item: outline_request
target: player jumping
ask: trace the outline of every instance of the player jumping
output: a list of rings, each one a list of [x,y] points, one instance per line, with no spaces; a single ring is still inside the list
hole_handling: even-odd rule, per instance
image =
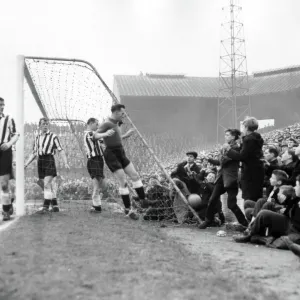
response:
[[[114,131],[111,129],[103,133],[96,133],[99,124],[97,119],[91,117],[87,122],[88,128],[84,135],[84,143],[88,160],[87,163],[87,167],[89,174],[93,181],[93,189],[92,200],[93,204],[92,211],[101,213],[101,191],[104,186],[104,172],[103,174],[104,163],[102,151],[100,143],[100,139],[114,135]]]
[[[145,201],[145,194],[143,184],[133,165],[126,156],[122,143],[122,139],[130,137],[134,131],[134,129],[130,129],[126,134],[122,135],[120,127],[120,123],[125,116],[125,106],[121,104],[116,104],[111,107],[111,117],[99,126],[97,133],[104,133],[111,129],[114,131],[114,134],[103,138],[106,148],[104,151],[104,157],[108,167],[117,178],[120,186],[119,191],[125,207],[125,214],[135,220],[139,219],[138,215],[131,207],[128,184],[126,178],[127,174],[133,182],[133,187],[136,191],[138,196],[141,201]]]
[[[53,185],[53,178],[57,176],[56,167],[54,157],[56,150],[58,150],[62,156],[64,162],[65,168],[70,169],[67,160],[65,153],[61,146],[58,138],[56,134],[52,133],[49,129],[49,120],[46,118],[41,118],[39,122],[40,132],[35,139],[33,152],[26,163],[24,168],[27,168],[34,159],[38,156],[38,173],[39,179],[44,181],[44,203],[41,212],[45,212],[49,211],[50,204],[52,206],[53,212],[59,212],[58,201],[57,203],[56,193],[57,189]]]

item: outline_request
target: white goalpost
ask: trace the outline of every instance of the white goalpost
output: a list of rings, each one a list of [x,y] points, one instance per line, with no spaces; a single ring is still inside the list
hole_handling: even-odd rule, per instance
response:
[[[17,90],[16,101],[16,106],[17,110],[16,119],[17,129],[20,134],[20,136],[16,146],[16,215],[21,216],[25,215],[25,184],[24,179],[25,175],[24,168],[24,147],[25,143],[24,130],[24,125],[25,121],[24,114],[24,72],[25,60],[24,56],[20,55],[17,58],[17,82],[16,86]]]

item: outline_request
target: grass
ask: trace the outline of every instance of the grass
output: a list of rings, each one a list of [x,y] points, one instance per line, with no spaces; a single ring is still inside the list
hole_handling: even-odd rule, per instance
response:
[[[46,215],[33,215],[24,217],[16,224],[0,234],[1,255],[0,260],[0,299],[44,300],[51,299],[59,300],[70,299],[140,299],[192,299],[271,299],[275,300],[276,296],[270,294],[261,287],[253,287],[239,281],[238,276],[232,276],[220,275],[213,261],[203,253],[197,255],[187,252],[183,246],[174,240],[169,238],[155,225],[144,222],[135,222],[119,214],[113,214],[104,211],[100,216],[79,211],[75,214],[65,213],[53,214],[51,219]],[[252,295],[253,288],[260,290],[259,294]]]

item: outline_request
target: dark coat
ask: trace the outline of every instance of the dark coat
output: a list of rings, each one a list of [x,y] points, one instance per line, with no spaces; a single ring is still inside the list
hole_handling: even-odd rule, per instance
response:
[[[263,196],[264,172],[264,166],[262,161],[263,155],[262,147],[264,142],[260,134],[256,132],[253,132],[243,138],[242,147],[240,152],[231,149],[227,152],[227,156],[232,159],[237,161],[241,161],[242,163],[241,181],[242,195],[243,199],[256,201]]]
[[[289,184],[295,186],[296,184],[296,178],[299,174],[300,176],[300,161],[298,158],[297,160],[294,167],[291,177],[289,179],[286,184]]]
[[[220,160],[215,160],[211,159],[207,160],[211,163],[215,165],[219,165],[221,167],[216,177],[216,182],[220,180],[222,180],[225,188],[238,188],[238,181],[239,161],[227,157],[226,155],[220,154],[219,159]],[[231,145],[231,149],[239,153],[240,149],[240,147],[235,143]]]
[[[287,217],[289,217],[294,228],[300,233],[300,198],[296,197],[287,203],[287,207],[284,213]]]
[[[270,179],[274,170],[280,169],[277,158],[269,163],[269,166],[266,162],[264,165],[265,176],[264,177],[264,188],[265,186],[268,190],[270,187]]]
[[[198,184],[194,177],[195,176],[189,176],[185,167],[187,164],[186,160],[185,162],[178,164],[177,169],[173,172],[171,173],[171,177],[173,178],[177,178],[182,181],[187,185],[188,190],[192,193],[197,193],[198,188]],[[195,174],[199,174],[200,172],[200,170],[198,166],[194,163],[190,170],[192,171],[190,172],[195,172]]]
[[[290,163],[286,165],[280,166],[280,169],[284,171],[288,174],[288,175],[290,179],[293,174],[295,168],[296,162],[290,162]]]

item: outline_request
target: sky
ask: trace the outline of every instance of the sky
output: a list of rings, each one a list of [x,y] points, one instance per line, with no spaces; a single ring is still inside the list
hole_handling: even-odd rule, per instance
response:
[[[114,74],[137,74],[141,72],[174,73],[182,73],[193,76],[218,76],[220,49],[220,29],[223,18],[222,7],[230,2],[227,0],[50,0],[0,0],[0,96],[6,100],[6,112],[14,116],[20,100],[16,98],[17,75],[16,56],[20,54],[30,56],[41,56],[75,58],[84,59],[92,63],[107,83],[112,88]],[[300,30],[300,0],[240,0],[243,9],[242,18],[244,23],[248,65],[249,72],[283,67],[300,64],[300,41],[298,37]],[[26,104],[25,119],[30,120],[38,117],[38,109],[33,101]]]

